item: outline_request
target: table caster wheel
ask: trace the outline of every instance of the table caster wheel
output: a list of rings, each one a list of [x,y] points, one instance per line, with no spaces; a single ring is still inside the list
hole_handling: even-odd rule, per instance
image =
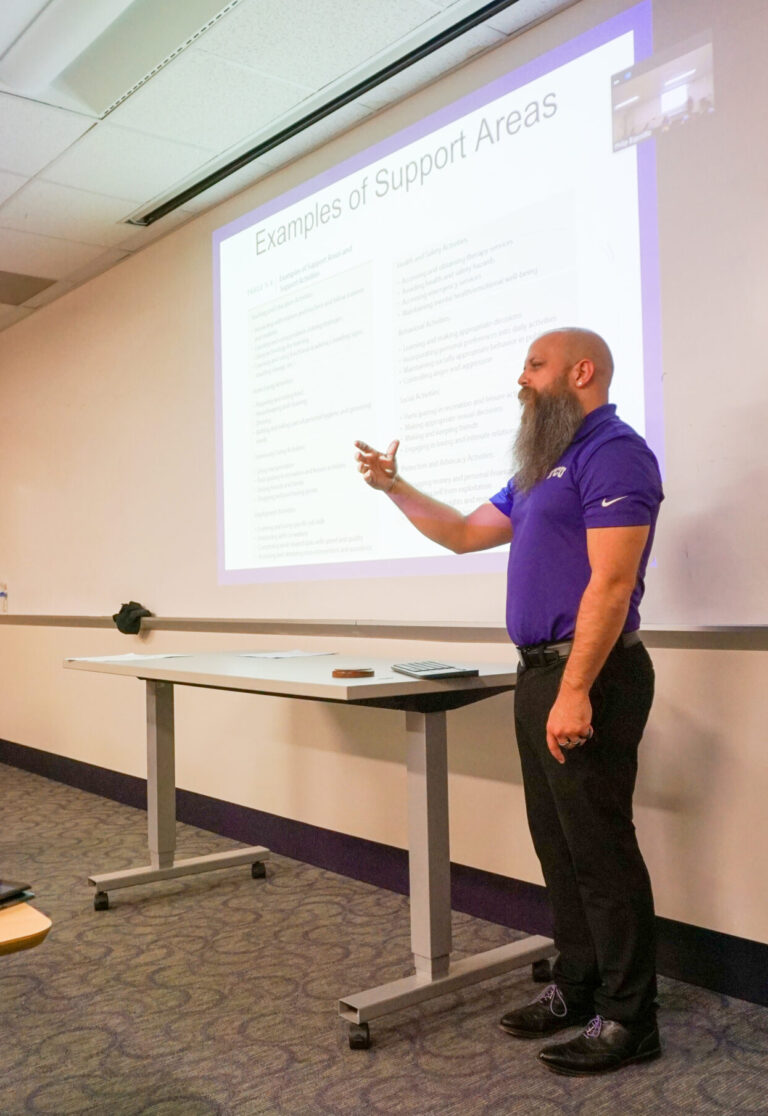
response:
[[[99,891],[94,895],[94,910],[98,911],[109,910],[109,902],[108,893]]]
[[[251,874],[253,879],[262,879],[266,877],[266,867],[264,863],[256,861],[251,866]]]
[[[349,1043],[350,1049],[370,1049],[370,1033],[368,1023],[354,1024],[349,1024]]]
[[[532,981],[539,983],[550,983],[552,979],[552,974],[550,961],[546,958],[532,963]]]

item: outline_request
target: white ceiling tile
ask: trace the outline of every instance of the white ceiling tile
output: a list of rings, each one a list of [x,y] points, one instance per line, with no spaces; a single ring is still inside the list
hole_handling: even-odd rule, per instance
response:
[[[489,19],[487,25],[502,32],[507,36],[518,32],[524,27],[549,17],[557,11],[573,5],[579,0],[518,0],[515,4]]]
[[[381,108],[436,80],[445,73],[459,66],[478,53],[492,48],[504,40],[504,34],[483,25],[469,31],[363,95],[359,98],[358,103],[375,108]]]
[[[213,150],[225,149],[267,126],[274,117],[281,115],[306,96],[309,87],[297,87],[262,75],[248,68],[228,62],[192,47],[168,65],[110,115],[109,122],[128,128]]]
[[[137,208],[138,201],[111,197],[40,180],[34,180],[0,207],[0,227],[36,232],[52,237],[58,237],[106,247],[112,246],[124,239],[126,226],[121,222]]]
[[[0,54],[4,53],[24,30],[30,25],[50,0],[17,0],[14,4],[7,4],[0,6]]]
[[[444,17],[448,16],[447,25],[445,19],[441,19],[441,26],[454,24],[467,16],[472,15],[487,5],[487,0],[427,0]],[[519,3],[521,0],[509,0],[513,4]]]
[[[3,270],[52,279],[61,279],[77,268],[82,266],[102,253],[104,248],[96,246],[0,227],[0,261]]]
[[[12,325],[33,313],[33,308],[21,306],[12,306],[5,304],[0,304],[0,331]]]
[[[508,29],[504,32],[509,34],[509,29],[514,30],[548,15],[558,8],[581,2],[581,0],[511,0],[511,3],[497,14],[484,21],[485,25],[501,30]],[[485,0],[429,0],[429,2],[450,16],[453,23],[471,14],[485,6]]]
[[[28,181],[27,177],[9,173],[10,172],[0,171],[0,204],[8,199]]]
[[[329,141],[369,116],[372,110],[359,103],[353,103],[342,107],[316,124],[269,151],[269,156],[282,165]]]
[[[167,190],[210,159],[213,151],[102,123],[91,130],[42,173],[45,180],[107,195],[148,199]]]
[[[55,300],[73,288],[73,284],[64,280],[60,280],[25,302],[23,306],[37,309]]]
[[[434,5],[424,0],[338,0],[320,4],[315,0],[291,0],[289,32],[285,0],[250,0],[229,13],[202,37],[197,49],[248,65],[265,73],[317,87],[335,79],[392,44],[438,14]]]
[[[189,221],[196,214],[180,208],[159,219],[151,225],[145,227],[125,225],[126,235],[115,247],[131,252],[137,251]]]
[[[65,150],[94,124],[95,120],[84,115],[0,92],[0,167],[5,170],[28,176],[34,175]]]

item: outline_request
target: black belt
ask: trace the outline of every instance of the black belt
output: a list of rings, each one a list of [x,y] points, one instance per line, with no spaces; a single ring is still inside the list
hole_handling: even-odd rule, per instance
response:
[[[527,668],[546,666],[565,661],[571,652],[573,640],[549,643],[517,648],[522,663]],[[641,641],[639,631],[623,633],[615,646],[627,648]]]

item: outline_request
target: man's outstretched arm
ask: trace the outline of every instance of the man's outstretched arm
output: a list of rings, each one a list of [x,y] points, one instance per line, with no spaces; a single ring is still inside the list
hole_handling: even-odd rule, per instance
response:
[[[430,497],[405,481],[397,471],[396,456],[399,442],[394,440],[383,454],[362,441],[356,441],[358,468],[369,487],[385,492],[407,518],[423,535],[456,553],[464,553],[492,548],[510,541],[512,536],[510,519],[489,502],[481,505],[467,516],[456,509]]]

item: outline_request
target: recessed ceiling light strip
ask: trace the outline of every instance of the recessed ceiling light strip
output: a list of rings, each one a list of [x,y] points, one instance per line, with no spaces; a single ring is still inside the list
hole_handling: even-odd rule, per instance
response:
[[[359,97],[505,9],[515,4],[519,0],[493,0],[457,22],[367,78],[359,82],[285,128],[274,134],[142,216],[129,219],[126,223],[142,227],[150,225],[239,170],[260,156],[280,145]]]

